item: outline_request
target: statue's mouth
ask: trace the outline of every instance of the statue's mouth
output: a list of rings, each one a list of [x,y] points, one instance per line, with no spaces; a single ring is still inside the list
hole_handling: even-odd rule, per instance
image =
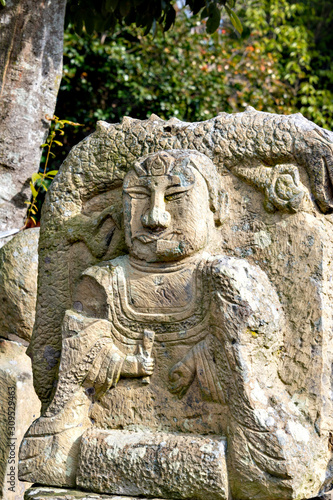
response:
[[[143,232],[135,234],[134,238],[132,239],[136,239],[145,244],[151,243],[161,239],[166,240],[172,240],[175,235],[177,234],[181,234],[181,232],[179,231],[160,231],[162,232],[151,233]]]

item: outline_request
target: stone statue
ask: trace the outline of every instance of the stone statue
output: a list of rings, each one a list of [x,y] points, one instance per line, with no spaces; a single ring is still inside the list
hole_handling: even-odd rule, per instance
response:
[[[61,229],[69,253],[77,245],[78,252],[71,254],[71,306],[64,307],[61,324],[62,348],[56,389],[45,397],[43,415],[31,425],[21,446],[20,478],[43,485],[83,489],[94,493],[176,499],[253,500],[309,499],[329,489],[332,480],[331,461],[331,434],[326,431],[330,421],[325,406],[326,383],[323,379],[324,367],[316,379],[308,367],[293,366],[291,356],[299,366],[305,361],[293,353],[292,337],[303,339],[300,351],[307,352],[307,325],[299,321],[305,306],[295,307],[295,326],[287,304],[289,295],[278,277],[274,280],[259,267],[259,261],[251,262],[252,250],[237,256],[229,251],[230,234],[238,231],[228,218],[228,206],[238,202],[237,186],[230,190],[230,177],[222,176],[208,156],[194,149],[161,149],[131,158],[123,182],[116,181],[110,196],[106,187],[94,190],[95,201],[87,194],[81,197],[81,213],[61,208],[65,221]],[[301,183],[297,166],[281,163],[273,172],[265,173],[263,164],[257,166],[267,211],[278,222],[277,237],[296,217],[315,218],[308,189]],[[270,234],[261,226],[251,228],[259,251],[271,245]],[[47,344],[42,353],[52,371],[57,356]],[[315,306],[311,305],[311,320],[317,345],[324,345],[314,321]],[[74,262],[89,250],[90,254],[79,274]],[[273,210],[284,210],[287,216],[280,222]],[[122,190],[123,226],[119,201],[119,186]],[[296,222],[301,232],[310,231],[305,223]],[[330,349],[321,358],[326,366],[330,359]],[[108,250],[111,240],[117,249],[114,256]],[[246,216],[258,208],[247,204]],[[52,263],[52,258],[44,254],[44,264]],[[123,227],[126,242],[120,240]],[[76,197],[74,186],[70,199]],[[315,393],[320,386],[323,395]]]

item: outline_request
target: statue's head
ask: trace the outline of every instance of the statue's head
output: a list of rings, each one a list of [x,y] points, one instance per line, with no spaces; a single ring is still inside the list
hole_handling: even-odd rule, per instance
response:
[[[189,150],[169,150],[151,154],[137,161],[124,179],[123,190],[125,233],[126,242],[131,255],[148,262],[156,262],[178,260],[195,253],[205,248],[214,225],[219,223],[220,212],[219,207],[220,178],[212,161],[206,156],[198,152]]]

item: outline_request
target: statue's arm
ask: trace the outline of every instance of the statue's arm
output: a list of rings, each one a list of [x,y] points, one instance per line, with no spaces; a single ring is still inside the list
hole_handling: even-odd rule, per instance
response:
[[[225,257],[218,257],[212,264],[212,289],[211,332],[214,338],[214,350],[221,384],[230,413],[230,423],[228,429],[229,457],[230,469],[234,475],[232,481],[234,489],[251,487],[246,481],[247,476],[257,477],[260,485],[262,472],[273,479],[269,484],[271,498],[283,498],[292,482],[300,484],[311,459],[311,450],[306,439],[301,441],[292,433],[295,427],[306,436],[315,434],[292,401],[286,387],[279,378],[279,349],[283,342],[283,332],[285,327],[282,308],[277,295],[266,274],[257,267],[249,264],[244,260]],[[247,460],[250,465],[251,471],[244,469],[244,464]]]

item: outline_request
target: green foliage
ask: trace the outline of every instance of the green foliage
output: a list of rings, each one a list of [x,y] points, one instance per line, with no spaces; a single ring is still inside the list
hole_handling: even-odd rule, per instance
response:
[[[64,136],[64,130],[65,125],[77,126],[81,126],[81,124],[66,120],[61,120],[56,116],[51,117],[45,116],[46,119],[51,122],[50,131],[46,143],[39,146],[45,150],[40,168],[38,173],[34,173],[31,178],[30,185],[32,196],[30,201],[25,202],[28,206],[26,219],[24,228],[28,228],[33,227],[39,224],[41,213],[41,208],[44,201],[45,195],[50,185],[58,171],[58,169],[51,170],[49,163],[50,157],[56,158],[56,155],[51,150],[56,145],[62,147],[63,143],[56,139],[56,135]]]
[[[99,33],[103,33],[107,31],[113,31],[118,26],[129,26],[133,24],[144,29],[145,35],[151,31],[155,36],[157,28],[157,24],[161,26],[164,32],[168,31],[175,22],[177,6],[176,0],[96,0],[93,2],[90,0],[68,0],[66,16],[66,25],[71,24],[79,35],[85,30],[88,34]],[[242,28],[239,19],[232,9],[235,4],[235,0],[185,0],[185,4],[194,15],[202,11],[202,19],[207,18],[207,32],[212,33],[218,29],[221,16],[221,7],[225,6],[230,17],[236,29],[241,32]]]
[[[319,125],[332,129],[333,125],[333,63],[332,59],[333,37],[333,14],[331,0],[305,0],[301,1],[281,0],[252,0],[248,5],[246,11],[246,23],[252,33],[266,53],[270,52],[276,56],[275,72],[289,90],[288,103],[291,108],[299,111]]]
[[[100,119],[116,123],[126,114],[143,120],[153,112],[165,119],[175,116],[186,121],[206,120],[221,111],[230,112],[243,111],[246,105],[251,105],[259,110],[281,113],[290,113],[301,111],[306,117],[327,128],[333,128],[333,71],[331,53],[333,45],[332,13],[329,9],[324,19],[318,13],[328,3],[323,0],[317,0],[315,9],[312,2],[303,1],[295,3],[290,0],[249,0],[239,11],[244,30],[241,38],[237,36],[229,18],[225,16],[216,32],[210,37],[201,23],[185,9],[177,15],[174,28],[167,33],[158,30],[154,39],[143,35],[142,30],[125,27],[112,34],[106,33],[102,36],[77,36],[71,28],[65,34],[64,73],[56,113],[85,124],[82,130],[73,130],[66,143],[66,151],[95,128],[96,121]]]

